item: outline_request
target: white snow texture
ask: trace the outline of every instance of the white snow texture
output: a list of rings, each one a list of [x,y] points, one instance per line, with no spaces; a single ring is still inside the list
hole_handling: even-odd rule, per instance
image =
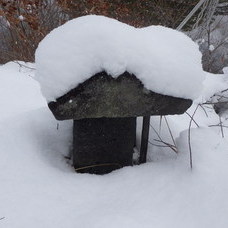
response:
[[[69,91],[95,74],[104,71],[116,78],[126,71],[135,75],[140,79],[146,88],[155,92],[176,97],[180,97],[194,99],[198,97],[202,88],[202,82],[205,76],[201,64],[201,55],[196,44],[183,33],[161,26],[151,26],[144,28],[136,28],[107,17],[91,15],[81,17],[70,21],[55,29],[41,41],[36,52],[36,62],[37,70],[36,77],[41,86],[42,92],[48,101],[55,100]]]
[[[104,176],[84,174],[77,174],[63,157],[69,153],[69,148],[72,142],[72,121],[61,121],[57,130],[57,123],[42,97],[37,82],[33,80],[34,71],[13,63],[9,63],[0,67],[0,210],[0,228],[153,228],[228,228],[228,200],[227,196],[228,190],[228,129],[224,127],[225,138],[222,138],[219,124],[220,120],[210,105],[204,106],[204,110],[199,107],[194,118],[200,129],[192,121],[191,141],[193,160],[193,171],[189,167],[188,136],[189,116],[185,114],[166,117],[173,135],[179,154],[174,153],[170,148],[160,144],[154,130],[150,127],[150,143],[162,145],[156,146],[149,144],[147,163],[142,165],[122,168]],[[165,142],[173,144],[168,128],[164,120],[154,116],[151,120],[151,124]],[[210,96],[209,91],[218,92],[221,79],[219,75],[204,83],[206,95],[201,97]],[[187,112],[192,115],[198,104],[194,104]],[[138,120],[138,140],[140,140],[140,130],[141,124]],[[228,120],[222,119],[224,125],[228,126]],[[214,88],[217,79],[219,83]]]

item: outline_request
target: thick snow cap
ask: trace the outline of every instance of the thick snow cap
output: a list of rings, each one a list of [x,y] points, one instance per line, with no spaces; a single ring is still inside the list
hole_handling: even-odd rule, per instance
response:
[[[55,100],[98,72],[105,71],[114,77],[117,77],[126,71],[135,75],[140,79],[146,88],[155,92],[176,97],[194,99],[198,97],[202,88],[202,83],[205,77],[202,69],[201,60],[201,55],[196,44],[184,34],[175,30],[160,26],[151,26],[144,28],[136,28],[120,22],[116,20],[101,16],[90,15],[81,17],[70,21],[50,32],[40,43],[36,52],[36,62],[37,70],[36,77],[40,84],[42,92],[48,102]]]

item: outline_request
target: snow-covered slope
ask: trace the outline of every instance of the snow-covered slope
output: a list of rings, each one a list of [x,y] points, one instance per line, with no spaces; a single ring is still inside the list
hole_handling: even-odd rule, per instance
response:
[[[138,166],[124,168],[103,176],[75,173],[64,157],[68,152],[71,144],[72,128],[72,121],[59,122],[58,130],[56,121],[47,107],[41,96],[37,83],[30,78],[31,71],[24,68],[19,70],[18,66],[11,63],[0,67],[0,78],[1,106],[5,107],[0,112],[0,227],[9,228],[98,228],[149,228],[153,227],[160,228],[228,228],[228,200],[227,196],[228,188],[228,144],[227,139],[221,137],[220,127],[206,127],[219,123],[218,117],[210,107],[205,107],[208,117],[199,106],[195,116],[195,121],[202,127],[198,128],[192,122],[191,140],[193,159],[193,171],[189,169],[188,135],[187,129],[190,119],[188,115],[174,116],[167,118],[178,148],[178,155],[166,147],[158,147],[149,145],[148,163]],[[160,135],[165,142],[173,143],[166,124],[163,118],[161,126]],[[159,131],[159,117],[153,117],[151,123],[158,133]],[[155,132],[151,129],[150,142],[157,144]],[[197,105],[193,105],[188,111],[191,115],[194,111]],[[9,100],[9,95],[15,91],[15,96]],[[224,134],[228,137],[228,132],[224,127]]]
[[[116,20],[102,16],[91,15],[78,18],[70,21],[54,30],[44,38],[41,42],[36,52],[36,57],[37,71],[36,76],[41,85],[42,91],[48,101],[54,100],[74,88],[81,83],[98,72],[105,71],[114,77],[118,76],[126,71],[135,74],[143,83],[145,87],[155,92],[176,97],[180,97],[194,99],[199,96],[202,86],[202,82],[205,76],[201,64],[201,54],[196,44],[188,37],[183,33],[161,26],[151,26],[139,29],[120,22]]]

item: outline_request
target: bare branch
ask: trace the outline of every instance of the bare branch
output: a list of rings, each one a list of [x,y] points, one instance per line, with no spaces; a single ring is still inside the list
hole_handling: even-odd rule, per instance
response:
[[[192,119],[190,120],[194,120],[193,121],[199,129],[199,125],[197,123],[190,114],[186,111],[185,113]]]
[[[188,133],[188,144],[189,148],[190,162],[190,167],[192,171],[193,168],[193,164],[192,155],[191,140],[191,126],[193,119],[194,116],[199,106],[198,104],[193,114],[189,124]]]

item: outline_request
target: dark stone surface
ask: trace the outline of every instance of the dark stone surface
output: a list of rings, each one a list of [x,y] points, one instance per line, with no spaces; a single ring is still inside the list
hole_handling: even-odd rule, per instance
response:
[[[115,79],[105,72],[102,72],[95,75],[78,86],[63,96],[58,98],[56,102],[50,102],[48,105],[57,120],[74,119],[73,146],[73,164],[77,172],[88,173],[105,174],[122,167],[132,165],[133,147],[134,149],[136,134],[136,116],[143,116],[159,115],[176,114],[182,114],[192,104],[191,100],[162,95],[145,89],[142,83],[133,75],[126,72]],[[143,150],[145,155],[143,160],[146,160],[146,153],[149,123],[148,121],[147,126],[147,131],[144,130],[145,136],[144,148]]]
[[[111,118],[116,117],[130,117],[145,116],[158,115],[181,114],[187,110],[191,106],[192,102],[191,100],[162,95],[145,89],[142,83],[133,75],[126,72],[115,79],[105,72],[102,72],[95,75],[78,86],[63,96],[58,98],[56,102],[51,102],[48,104],[55,117],[59,120],[72,119],[77,120],[85,118],[96,118],[107,117]]]
[[[74,121],[73,154],[73,164],[77,172],[86,173],[90,173],[103,174],[108,173],[116,169],[126,166],[132,165],[133,148],[135,143],[136,133],[136,118],[99,118],[95,119],[88,119],[76,120]]]

